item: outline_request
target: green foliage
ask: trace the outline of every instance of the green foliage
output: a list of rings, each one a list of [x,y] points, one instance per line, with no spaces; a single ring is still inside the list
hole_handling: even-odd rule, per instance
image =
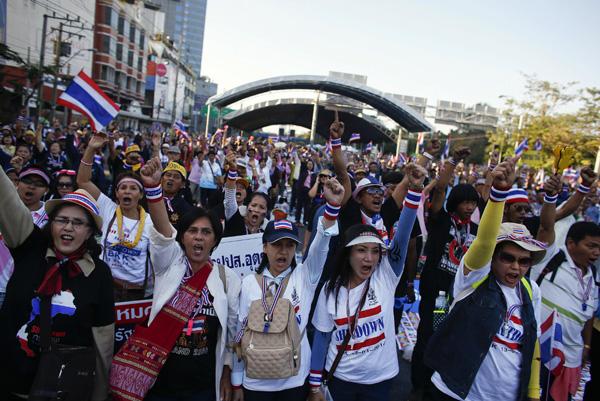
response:
[[[576,159],[576,165],[593,165],[598,149],[598,117],[600,113],[600,90],[594,88],[581,90],[576,89],[576,83],[561,84],[538,80],[536,76],[526,76],[527,81],[523,100],[510,99],[506,101],[503,123],[495,133],[488,133],[489,143],[488,150],[494,147],[501,150],[503,155],[512,155],[516,146],[524,137],[528,138],[529,149],[532,150],[537,140],[541,139],[543,147],[542,153],[544,162],[544,167],[551,168],[553,160],[552,150],[556,145],[565,146],[572,146],[577,150]]]

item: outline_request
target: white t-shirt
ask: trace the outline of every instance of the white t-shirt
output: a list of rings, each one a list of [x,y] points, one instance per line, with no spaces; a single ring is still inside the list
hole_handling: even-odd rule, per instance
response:
[[[148,257],[149,235],[149,229],[152,224],[150,215],[146,213],[144,226],[141,238],[136,247],[132,249],[130,249],[122,245],[118,245],[109,248],[109,246],[119,241],[118,225],[116,217],[109,230],[108,226],[116,212],[117,206],[110,198],[102,193],[98,199],[98,203],[100,214],[103,220],[102,235],[102,246],[103,250],[101,257],[109,266],[114,277],[137,284],[142,285],[145,279],[146,265],[146,261]],[[140,220],[134,220],[123,216],[123,225],[122,230],[125,235],[125,240],[132,242],[134,241],[139,226]],[[151,275],[151,269],[149,268],[148,274]]]
[[[41,206],[38,210],[34,211],[30,211],[34,224],[38,226],[41,229],[43,229],[45,225],[46,225],[48,221],[48,217],[45,211],[45,202],[40,202]]]
[[[374,384],[395,377],[399,372],[396,345],[393,308],[394,300],[394,293],[399,280],[390,265],[386,257],[372,274],[369,287],[364,305],[360,313],[353,345],[349,344],[335,371],[334,376],[345,381],[362,384]],[[348,297],[347,287],[340,288],[336,311],[335,293],[325,296],[327,281],[321,291],[312,321],[316,329],[322,332],[329,332],[333,331],[327,354],[326,369],[330,369],[347,332],[348,328],[348,318],[346,304]],[[366,281],[360,285],[350,290],[349,310],[352,316],[356,313]]]
[[[598,291],[592,276],[592,269],[588,268],[586,274],[582,277],[585,287],[591,284],[590,294],[584,303],[584,289],[579,280],[577,273],[578,269],[564,246],[559,246],[556,242],[549,247],[543,260],[531,268],[531,280],[537,280],[541,272],[548,263],[550,259],[562,249],[567,259],[558,267],[554,281],[550,281],[552,273],[547,274],[541,284],[543,299],[541,307],[541,318],[543,322],[548,318],[555,308],[557,309],[562,332],[563,351],[565,356],[565,367],[580,367],[584,343],[581,333],[586,322],[594,316],[594,312],[598,306]],[[585,311],[582,305],[586,304]]]
[[[518,373],[521,369],[522,359],[521,347],[524,331],[521,322],[521,308],[517,308],[508,321],[503,323],[493,340],[476,376],[472,386],[465,400],[513,400],[517,398],[520,385],[520,378]],[[481,280],[490,273],[490,263],[478,270],[473,271],[466,277],[463,271],[464,257],[455,276],[453,294],[459,294],[464,289]],[[532,279],[531,283],[533,308],[537,325],[537,336],[541,336],[540,321],[541,299],[541,291]],[[519,284],[513,289],[498,283],[506,300],[508,310],[513,305],[521,304]],[[432,379],[433,384],[442,392],[457,399],[462,399],[446,386],[438,372],[434,372]],[[503,329],[506,324],[509,329]],[[465,339],[466,346],[469,339]]]

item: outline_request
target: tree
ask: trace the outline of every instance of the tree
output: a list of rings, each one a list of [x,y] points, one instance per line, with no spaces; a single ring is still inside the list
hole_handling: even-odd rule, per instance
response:
[[[591,165],[595,159],[598,145],[596,124],[594,136],[589,135],[594,131],[590,121],[597,123],[600,107],[599,91],[594,89],[579,91],[575,88],[576,82],[562,84],[539,80],[535,75],[525,75],[527,81],[525,88],[524,100],[507,99],[502,123],[496,133],[489,133],[491,146],[500,147],[503,155],[513,155],[516,144],[527,136],[529,149],[533,150],[536,140],[541,139],[543,147],[542,156],[545,168],[551,168],[553,159],[552,149],[557,145],[564,146],[572,146],[577,150],[576,159],[576,165]],[[584,101],[584,109],[577,110],[577,103]]]
[[[12,121],[14,118],[34,94],[37,93],[37,89],[43,84],[43,78],[44,74],[54,75],[54,68],[51,66],[45,66],[40,69],[39,64],[26,61],[17,53],[12,50],[6,44],[0,43],[0,57],[13,63],[13,66],[0,66],[0,99],[0,121]],[[29,88],[24,84],[29,81]]]

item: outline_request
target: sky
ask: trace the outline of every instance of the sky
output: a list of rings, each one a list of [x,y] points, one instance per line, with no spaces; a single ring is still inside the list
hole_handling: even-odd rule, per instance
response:
[[[378,0],[365,1],[349,0],[208,0],[201,73],[219,85],[219,93],[256,80],[285,75],[327,75],[332,71],[366,75],[368,85],[382,91],[427,98],[431,106],[439,99],[464,103],[469,106],[479,102],[498,107],[505,105],[502,96],[523,99],[525,81],[524,74],[535,75],[540,79],[564,84],[575,81],[579,82],[578,87],[600,87],[600,2],[591,0],[556,1],[552,0],[506,1]]]

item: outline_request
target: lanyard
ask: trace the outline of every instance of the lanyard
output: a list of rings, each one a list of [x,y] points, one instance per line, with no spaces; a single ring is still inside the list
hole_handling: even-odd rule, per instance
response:
[[[346,309],[348,324],[348,329],[351,333],[352,343],[355,337],[355,329],[357,325],[357,321],[359,316],[359,314],[362,308],[362,303],[360,300],[354,315],[353,320],[351,320],[349,304],[350,292],[350,280],[347,289],[348,293],[346,303]],[[363,299],[366,291],[368,290],[370,282],[370,277],[365,284],[362,291],[360,299],[361,300]],[[351,324],[354,323],[354,325]]]
[[[464,246],[467,242],[469,238],[470,234],[470,223],[465,224],[467,225],[462,225],[465,227],[466,231],[465,236],[463,241],[461,233],[461,231],[458,227],[454,218],[451,218],[451,220],[456,232],[456,239],[457,243],[460,247]]]
[[[587,304],[586,304],[590,294],[593,277],[590,277],[587,284],[587,289],[584,282],[581,270],[577,267],[576,266],[576,271],[579,282],[582,288],[583,294],[583,299],[582,308],[584,312],[585,312],[587,308]]]
[[[273,314],[277,303],[280,298],[283,285],[278,285],[276,290],[272,304],[270,308],[268,306],[266,302],[266,294],[268,290],[267,285],[268,280],[266,276],[263,276],[262,300],[264,311],[265,309],[265,314],[264,321],[265,319],[265,324],[263,332],[267,333],[270,325],[270,321],[272,321]]]

